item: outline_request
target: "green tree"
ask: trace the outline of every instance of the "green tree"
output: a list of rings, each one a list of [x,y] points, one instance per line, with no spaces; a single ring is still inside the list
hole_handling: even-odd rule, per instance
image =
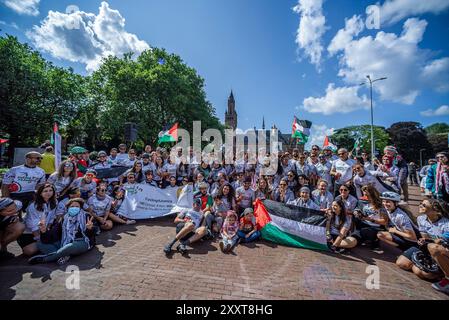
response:
[[[159,131],[167,124],[179,123],[179,127],[192,132],[194,120],[202,122],[202,127],[223,129],[212,105],[206,99],[204,88],[204,80],[198,75],[194,69],[186,66],[178,55],[168,54],[162,49],[155,48],[142,53],[136,60],[132,60],[132,54],[127,54],[123,58],[111,57],[105,59],[99,70],[95,71],[87,82],[88,100],[85,107],[79,110],[79,115],[71,126],[74,130],[78,127],[76,122],[81,118],[86,121],[83,125],[87,128],[84,132],[87,147],[91,144],[96,147],[103,142],[113,145],[124,140],[124,126],[126,122],[135,122],[138,127],[139,144],[150,143],[154,145],[157,141]]]
[[[426,157],[433,153],[433,149],[427,138],[426,132],[420,123],[414,122],[398,122],[391,125],[391,127],[387,129],[393,144],[397,148],[399,152],[407,162],[412,161],[419,164],[420,154],[420,150],[424,148],[423,156]]]
[[[449,133],[449,124],[445,123],[435,123],[425,128],[427,135]]]
[[[359,145],[360,149],[369,153],[370,153],[371,149],[371,125],[359,125],[357,126],[350,126],[335,130],[334,134],[330,137],[331,141],[339,147],[339,148],[344,147],[350,151],[354,149],[354,146],[357,139],[360,141]],[[384,147],[388,145],[390,142],[389,136],[384,127],[378,126],[374,126],[374,130],[375,148],[382,151]],[[358,151],[354,150],[353,152],[354,154]]]
[[[53,122],[67,123],[74,114],[82,95],[80,91],[83,85],[83,78],[73,73],[73,70],[56,67],[42,58],[38,52],[34,51],[26,44],[22,44],[15,37],[7,35],[6,37],[0,37],[0,116],[0,131],[7,133],[10,137],[9,146],[10,157],[17,146],[36,145],[50,137]]]

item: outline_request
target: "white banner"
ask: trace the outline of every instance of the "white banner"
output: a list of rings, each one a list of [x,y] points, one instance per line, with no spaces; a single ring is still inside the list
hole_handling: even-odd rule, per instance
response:
[[[130,219],[141,219],[154,218],[180,212],[183,209],[191,209],[193,202],[193,190],[191,185],[185,186],[180,195],[179,199],[177,199],[177,189],[168,188],[162,189],[144,184],[137,184],[130,186],[126,186],[125,198],[118,211],[118,213]]]
[[[57,132],[55,133],[54,134],[55,152],[55,170],[57,171],[61,162],[61,135]]]

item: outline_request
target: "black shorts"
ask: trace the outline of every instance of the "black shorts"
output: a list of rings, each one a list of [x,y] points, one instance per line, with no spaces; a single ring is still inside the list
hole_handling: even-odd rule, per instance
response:
[[[414,253],[415,252],[422,251],[417,247],[410,247],[410,248],[406,250],[402,253],[402,257],[403,256],[410,260],[411,262],[412,260],[412,256]]]
[[[183,222],[181,222],[176,225],[176,234],[177,234],[182,230],[185,225],[185,223]],[[194,235],[196,234],[193,232],[191,232],[189,233],[181,239],[179,240],[184,241],[188,239]]]
[[[397,243],[400,250],[405,251],[412,247],[416,247],[418,243],[410,241],[402,237],[395,234],[391,234],[394,243],[395,241],[396,245]]]
[[[33,234],[22,234],[17,240],[17,242],[21,248],[23,248],[33,243],[37,242],[34,238]]]

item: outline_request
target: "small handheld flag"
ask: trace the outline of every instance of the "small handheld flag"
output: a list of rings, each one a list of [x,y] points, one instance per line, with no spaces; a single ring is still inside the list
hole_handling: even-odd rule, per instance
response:
[[[167,126],[159,133],[159,137],[158,144],[160,144],[166,142],[176,142],[178,139],[177,128],[178,130],[178,123],[176,123],[168,130],[165,129],[169,127]]]
[[[329,138],[330,137],[326,136],[323,144],[323,148],[328,147],[329,147],[334,151],[338,150],[337,149],[337,146],[336,146],[330,142]]]

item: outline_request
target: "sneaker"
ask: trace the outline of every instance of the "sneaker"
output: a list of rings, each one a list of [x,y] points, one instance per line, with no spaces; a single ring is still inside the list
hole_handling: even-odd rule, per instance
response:
[[[449,279],[445,278],[443,278],[440,282],[432,284],[432,288],[434,288],[434,289],[444,293],[449,294]]]
[[[136,221],[134,220],[127,220],[126,223],[126,225],[132,225],[136,223]]]
[[[168,254],[170,253],[172,249],[170,245],[168,243],[164,248],[164,250],[163,248],[164,253]]]
[[[231,248],[231,244],[227,244],[225,250],[225,252],[230,252]]]
[[[223,241],[220,241],[219,246],[222,252],[224,252],[224,245]]]
[[[45,255],[36,255],[32,257],[28,260],[28,263],[33,265],[35,264],[44,263],[44,258],[47,256]]]
[[[60,257],[57,261],[58,266],[59,265],[63,265],[67,263],[70,258],[70,256],[62,256],[64,257]]]
[[[182,244],[179,244],[176,249],[177,249],[177,251],[181,253],[182,254],[183,254],[187,253],[187,249],[186,245]]]

